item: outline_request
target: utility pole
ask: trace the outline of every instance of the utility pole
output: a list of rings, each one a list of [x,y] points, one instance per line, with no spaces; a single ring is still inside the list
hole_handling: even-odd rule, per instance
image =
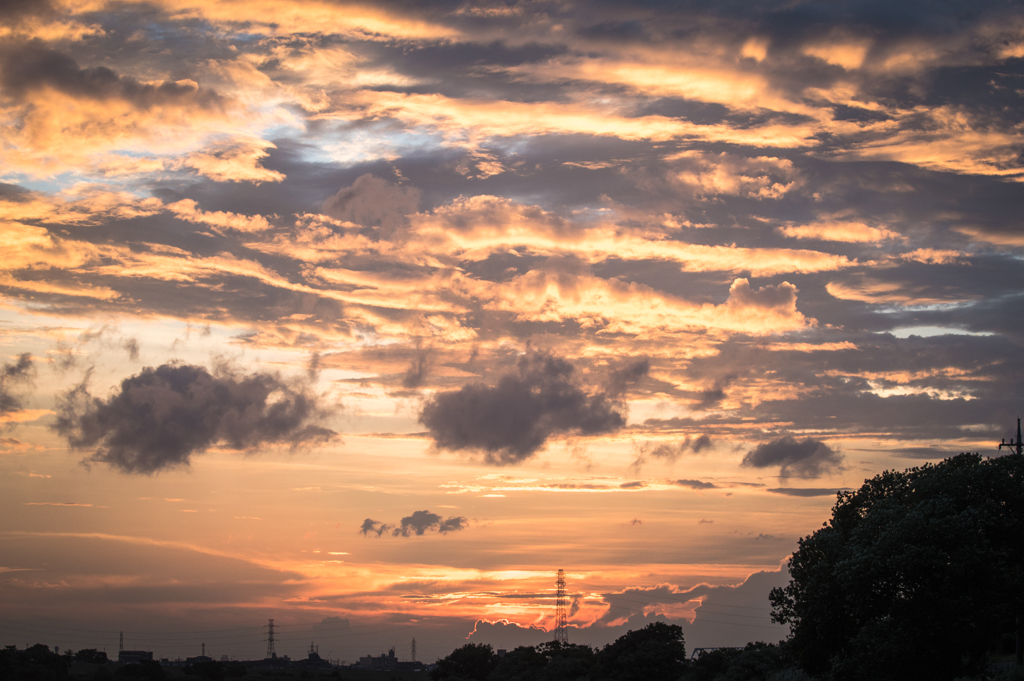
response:
[[[124,651],[123,642],[123,631],[120,632],[119,645],[119,654]]]
[[[557,574],[556,585],[557,589],[556,594],[556,623],[554,635],[554,641],[564,645],[568,643],[567,632],[567,602],[565,577],[563,569],[559,569]]]
[[[1024,625],[1020,611],[1016,616],[1015,649],[1016,665],[1020,667],[1024,666]],[[999,450],[1006,447],[1018,455],[1024,454],[1024,441],[1022,441],[1021,424],[1021,417],[1017,418],[1017,428],[1016,441],[1012,440],[1008,443],[1002,438],[999,446]]]
[[[1011,437],[1011,441],[1007,443],[1004,438],[999,445],[999,451],[1005,446],[1019,455],[1024,454],[1024,443],[1022,443],[1021,428],[1021,418],[1018,416],[1017,423],[1017,437],[1015,442]]]

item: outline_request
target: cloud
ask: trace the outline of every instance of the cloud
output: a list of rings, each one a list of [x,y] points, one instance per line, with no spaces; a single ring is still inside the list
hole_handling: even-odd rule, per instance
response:
[[[624,393],[635,384],[648,375],[651,366],[649,358],[643,358],[632,360],[612,371],[606,384],[605,393],[612,397],[616,397]]]
[[[189,222],[209,225],[215,232],[222,233],[226,230],[232,230],[240,232],[261,232],[271,228],[271,224],[261,215],[248,216],[225,211],[208,212],[198,209],[196,202],[188,198],[177,202],[169,204],[165,207],[180,219]]]
[[[412,512],[410,516],[403,517],[398,525],[386,523],[368,518],[364,520],[358,532],[366,536],[375,535],[379,537],[388,534],[398,537],[422,536],[429,531],[444,534],[465,529],[468,525],[468,518],[461,516],[454,516],[446,518],[426,510]]]
[[[379,537],[386,532],[389,532],[392,528],[392,526],[385,523],[368,518],[366,518],[363,522],[359,530],[359,532],[365,536],[369,536],[372,533]]]
[[[317,398],[301,384],[287,381],[272,373],[238,374],[223,366],[212,374],[200,366],[171,363],[154,368],[148,367],[121,382],[120,389],[105,400],[89,395],[86,381],[59,396],[59,413],[55,428],[76,449],[96,449],[86,461],[106,463],[126,473],[152,474],[166,469],[189,466],[191,455],[201,453],[220,442],[236,449],[251,450],[260,445],[275,443],[297,444],[328,440],[336,433],[313,423],[328,413]]]
[[[7,416],[22,409],[23,400],[14,390],[15,385],[24,384],[31,381],[33,372],[33,363],[30,353],[22,353],[14,363],[4,363],[0,369],[0,418]]]
[[[853,243],[877,243],[887,240],[897,240],[902,238],[899,233],[883,227],[875,227],[859,222],[826,221],[818,223],[805,225],[786,225],[778,228],[779,233],[788,237],[800,239],[816,239],[820,240]]]
[[[283,173],[262,167],[259,162],[270,154],[265,150],[277,148],[272,142],[258,138],[238,135],[228,140],[217,142],[206,149],[188,154],[181,164],[194,169],[201,175],[218,182],[250,182],[257,184],[264,182],[281,182],[286,178]]]
[[[802,440],[797,440],[791,436],[785,436],[759,445],[746,454],[742,462],[743,466],[762,468],[780,466],[779,477],[785,479],[790,477],[815,478],[830,470],[840,469],[844,457],[823,442],[809,437]]]
[[[35,40],[10,47],[3,52],[0,66],[4,88],[9,96],[22,97],[28,92],[51,88],[75,97],[101,100],[124,100],[141,109],[180,104],[183,100],[204,108],[219,108],[223,103],[215,91],[198,89],[193,83],[163,82],[158,85],[143,83],[126,76],[120,76],[107,67],[83,68],[70,56],[46,47],[42,41]]]
[[[703,434],[692,440],[688,437],[678,444],[670,444],[664,443],[655,445],[649,442],[635,446],[636,457],[631,465],[637,471],[652,458],[662,460],[672,464],[687,452],[698,454],[713,447],[713,443],[708,435]]]
[[[429,371],[431,349],[428,347],[424,348],[421,339],[417,339],[415,349],[415,354],[402,380],[402,386],[409,389],[421,387]]]
[[[425,406],[420,417],[438,448],[455,451],[472,450],[485,452],[485,462],[495,465],[517,464],[532,456],[551,436],[574,433],[589,435],[613,432],[626,424],[616,401],[603,392],[588,394],[576,379],[574,366],[566,360],[543,352],[532,351],[519,358],[516,371],[503,375],[495,386],[472,382],[455,391],[437,393]]]
[[[671,481],[671,484],[692,489],[702,490],[705,489],[716,489],[718,486],[713,483],[698,480],[678,479],[680,480]]]
[[[352,186],[339,189],[337,193],[324,202],[323,211],[330,217],[359,225],[378,228],[381,236],[389,236],[408,225],[408,216],[417,212],[421,194],[418,189],[411,187],[400,187],[366,173],[355,180]]]
[[[163,161],[143,157],[145,151],[180,152],[193,148],[211,133],[224,134],[247,123],[247,116],[228,117],[237,104],[190,79],[144,82],[102,66],[83,67],[70,55],[52,49],[39,40],[16,41],[0,51],[0,81],[9,103],[1,113],[0,139],[12,148],[4,166],[35,174],[47,174],[70,170],[111,169],[116,176],[164,169]]]
[[[723,194],[741,196],[756,199],[780,199],[799,184],[799,178],[791,160],[772,157],[741,158],[724,152],[716,155],[695,151],[689,151],[673,156],[671,160],[681,160],[692,168],[679,172],[676,177],[679,181],[695,188],[699,195],[712,196]]]
[[[796,497],[808,497],[835,496],[838,490],[837,488],[769,488],[766,491],[771,493]]]

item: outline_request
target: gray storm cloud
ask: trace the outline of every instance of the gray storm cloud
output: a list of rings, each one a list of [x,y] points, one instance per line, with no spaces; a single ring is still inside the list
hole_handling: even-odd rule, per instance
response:
[[[823,442],[809,437],[799,441],[791,436],[785,436],[759,445],[745,455],[741,465],[756,468],[780,467],[779,477],[784,479],[789,477],[810,478],[820,477],[823,473],[841,468],[843,456]]]
[[[16,385],[28,383],[32,378],[33,366],[30,353],[22,353],[14,363],[4,363],[0,369],[0,416],[22,409],[22,399],[15,390]]]
[[[402,518],[399,524],[395,525],[374,520],[370,518],[365,519],[360,527],[359,532],[365,536],[375,535],[379,537],[388,534],[397,537],[423,536],[426,532],[436,532],[442,534],[465,529],[468,525],[468,518],[461,516],[454,516],[445,518],[428,510],[415,511],[410,515]]]
[[[494,387],[473,382],[456,391],[439,393],[426,403],[420,418],[438,448],[449,450],[472,450],[484,452],[487,464],[502,465],[520,463],[538,451],[550,437],[561,434],[591,435],[616,431],[626,423],[619,403],[604,390],[589,395],[576,378],[574,366],[564,359],[541,352],[531,352],[519,358],[516,371],[502,376]],[[638,376],[646,375],[646,366],[631,372]]]
[[[87,461],[105,463],[126,473],[152,474],[165,469],[189,466],[191,456],[220,443],[239,449],[248,450],[263,444],[284,443],[293,445],[327,441],[336,433],[314,423],[328,412],[302,384],[287,382],[275,374],[259,372],[242,375],[223,368],[212,374],[203,367],[185,364],[165,364],[155,368],[149,367],[122,381],[117,391],[106,399],[92,397],[85,383],[59,396],[56,430],[67,438],[69,445],[78,450],[95,449]]]

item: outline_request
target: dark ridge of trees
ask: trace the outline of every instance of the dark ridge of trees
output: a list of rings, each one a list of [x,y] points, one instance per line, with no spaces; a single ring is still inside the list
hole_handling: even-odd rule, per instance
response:
[[[772,592],[773,620],[792,626],[789,647],[800,666],[809,673],[837,681],[928,679],[938,681],[981,676],[989,665],[990,655],[1016,627],[1015,618],[1024,612],[1024,459],[1016,455],[984,460],[977,454],[962,455],[902,472],[887,471],[867,481],[857,492],[839,492],[830,522],[803,540],[789,563],[791,583]]]
[[[73,659],[77,661],[93,664],[105,664],[109,661],[106,652],[95,649],[82,649],[74,653]]]
[[[145,660],[137,663],[133,663],[122,666],[116,670],[115,675],[118,679],[128,679],[148,681],[163,681],[166,677],[163,668],[159,662],[151,660]]]
[[[752,643],[742,650],[712,650],[693,661],[687,659],[681,626],[655,621],[641,629],[628,632],[612,643],[598,650],[585,646],[553,642],[515,648],[499,659],[489,645],[467,644],[440,661],[431,675],[433,681],[624,681],[805,681],[809,678],[793,668],[793,661],[785,645]]]
[[[41,644],[36,644],[24,650],[17,650],[11,647],[6,647],[0,651],[0,679],[15,681],[55,681],[67,678],[69,663],[67,659],[51,651],[48,646]]]

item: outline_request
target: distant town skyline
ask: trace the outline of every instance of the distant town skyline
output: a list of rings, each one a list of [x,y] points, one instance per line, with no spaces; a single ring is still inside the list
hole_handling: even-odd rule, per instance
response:
[[[395,652],[430,662],[468,641],[509,649],[554,637],[557,570],[565,569],[568,641],[601,646],[656,619],[682,625],[688,649],[783,639],[788,629],[770,622],[769,590],[788,581],[785,566],[798,541],[826,522],[837,491],[858,488],[866,478],[968,451],[1000,457],[1024,407],[1024,228],[1024,9],[1008,2],[682,2],[347,2],[340,0],[47,0],[6,3],[0,10],[0,622],[2,644],[116,650],[118,643],[162,657],[262,657],[269,618],[278,626],[277,654],[303,658],[311,640],[332,660]]]

